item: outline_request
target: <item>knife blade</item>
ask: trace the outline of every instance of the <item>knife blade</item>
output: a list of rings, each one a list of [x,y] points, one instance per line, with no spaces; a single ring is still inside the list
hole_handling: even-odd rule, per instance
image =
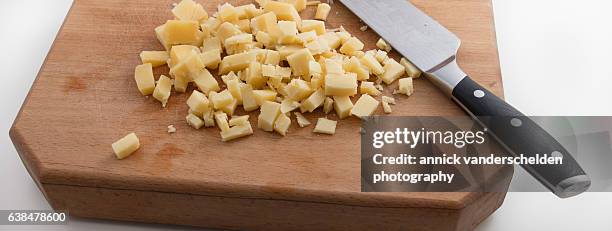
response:
[[[427,78],[484,127],[488,129],[490,133],[510,154],[534,157],[538,154],[546,154],[562,157],[563,164],[557,165],[522,165],[527,171],[552,192],[559,197],[564,198],[575,196],[587,190],[591,183],[590,178],[567,150],[552,136],[528,117],[471,79],[457,64],[456,55],[461,43],[460,39],[446,28],[406,0],[339,0],[402,55],[408,59],[426,74]]]

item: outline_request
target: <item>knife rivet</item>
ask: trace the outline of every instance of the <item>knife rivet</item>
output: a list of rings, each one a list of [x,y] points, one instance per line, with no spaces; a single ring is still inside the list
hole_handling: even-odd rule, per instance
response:
[[[510,122],[512,126],[516,127],[520,127],[522,125],[522,121],[521,120],[517,118],[512,118]]]
[[[474,94],[475,97],[480,98],[484,97],[485,96],[485,92],[481,90],[475,90],[473,94]]]

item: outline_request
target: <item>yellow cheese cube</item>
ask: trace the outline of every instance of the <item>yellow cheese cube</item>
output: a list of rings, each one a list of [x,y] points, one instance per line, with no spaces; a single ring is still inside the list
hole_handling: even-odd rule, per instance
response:
[[[200,21],[205,20],[209,17],[207,13],[201,5],[197,3],[192,0],[183,0],[177,4],[172,10],[173,15],[177,18],[181,20],[189,20]]]
[[[225,131],[229,130],[228,118],[227,114],[221,111],[218,111],[214,113],[215,122],[220,129],[221,131]]]
[[[247,124],[249,124],[249,115],[244,115],[242,116],[232,116],[232,117],[229,121],[229,126],[237,126]]]
[[[279,114],[275,122],[274,123],[274,131],[275,131],[283,136],[286,136],[288,130],[291,124],[291,120],[286,114],[280,113],[282,114]]]
[[[275,101],[277,93],[277,92],[270,90],[253,90],[253,95],[256,102],[259,106],[263,105],[266,102],[271,101],[269,102]]]
[[[212,104],[215,109],[220,109],[232,103],[233,103],[234,99],[230,92],[226,89],[222,91],[218,93],[217,93],[213,91],[209,93],[210,100]]]
[[[222,44],[226,41],[225,40],[235,35],[241,34],[242,32],[237,26],[233,24],[228,22],[225,22],[220,25],[216,34],[217,38],[218,37]]]
[[[225,56],[221,62],[219,69],[219,74],[223,75],[229,73],[230,71],[234,71],[236,72],[244,69],[248,67],[250,63],[255,62],[256,62],[256,55],[257,54],[248,52],[246,53],[242,53],[226,56]]]
[[[210,102],[206,96],[202,93],[196,90],[194,90],[191,95],[186,102],[188,106],[191,110],[195,112],[199,112],[198,114],[206,112],[209,110]]]
[[[280,82],[281,78],[277,73],[276,68],[276,66],[270,65],[262,65],[261,70],[262,68],[262,75],[265,77],[271,77],[276,79],[277,78]]]
[[[315,31],[306,31],[308,32],[299,33],[297,36],[300,43],[305,44],[313,41],[317,39],[317,35]]]
[[[168,43],[173,45],[176,44],[191,44],[195,43],[200,40],[201,37],[199,29],[199,24],[197,21],[175,20],[168,20],[165,25],[164,31],[163,35]]]
[[[154,90],[153,95],[154,98],[161,102],[163,108],[164,107],[165,107],[167,103],[171,93],[172,84],[172,80],[164,75],[161,75]]]
[[[300,107],[300,103],[297,101],[290,99],[283,99],[281,102],[281,113],[286,114],[284,113],[290,112]]]
[[[366,95],[361,95],[361,96],[355,104],[351,111],[351,114],[363,119],[364,117],[371,116],[376,110],[380,103],[375,99],[369,95],[365,94]]]
[[[276,41],[280,35],[280,29],[277,23],[277,16],[273,12],[270,12],[263,14],[252,19],[251,24],[252,30],[256,32],[265,32],[270,36],[270,40],[273,41],[271,45],[275,45]]]
[[[222,141],[225,142],[229,141],[243,137],[248,136],[253,134],[253,131],[251,126],[249,122],[248,124],[245,124],[232,127],[225,131],[221,131],[220,134],[222,138]]]
[[[412,95],[414,91],[412,78],[403,78],[399,80],[399,88],[397,92],[398,93],[404,94],[408,96]]]
[[[201,70],[205,68],[205,66],[203,62],[202,61],[200,54],[194,51],[191,51],[191,54],[181,62],[173,66],[169,71],[171,75],[175,77],[178,76],[186,76],[192,73],[196,73]]]
[[[401,58],[400,60],[400,64],[404,66],[406,70],[407,75],[412,78],[418,78],[421,76],[422,72],[413,64],[405,58]]]
[[[191,45],[174,45],[170,50],[170,58],[173,65],[175,65],[185,61],[188,58],[194,53],[198,53],[199,51],[198,47]]]
[[[351,111],[353,107],[353,104],[349,96],[334,96],[333,99],[333,106],[336,113],[340,119],[343,119],[350,116],[351,115]]]
[[[153,74],[152,67],[151,63],[147,63],[136,66],[135,71],[135,80],[137,84],[137,86],[142,95],[148,95],[152,94],[155,88],[155,80]]]
[[[134,134],[136,133],[130,133],[124,137],[119,140],[115,142],[111,145],[114,152],[118,160],[119,159],[123,159],[127,157],[136,151],[140,147],[140,143],[138,137]]]
[[[207,94],[211,91],[219,91],[220,89],[219,85],[217,81],[207,69],[202,69],[194,74],[193,76],[193,80],[196,86],[203,92]]]
[[[320,3],[322,4],[318,4],[315,16],[315,19],[326,21],[327,18],[331,9],[331,7],[329,4],[325,3]]]
[[[334,50],[339,48],[342,44],[341,38],[335,33],[333,32],[328,32],[321,35],[321,37],[326,40],[329,47]]]
[[[395,105],[396,103],[395,99],[393,97],[383,96],[382,95],[382,100],[383,102],[387,102],[387,103]]]
[[[307,99],[302,102],[301,107],[305,110],[312,112],[317,108],[324,104],[325,98],[325,93],[323,89],[319,88],[319,89],[310,95]]]
[[[166,36],[165,29],[166,25],[164,24],[159,26],[154,29],[156,36],[156,37],[160,43],[164,46],[165,50],[169,51],[172,45],[168,40],[168,39]]]
[[[222,76],[221,77],[222,80],[226,85],[230,83],[228,82],[232,80],[238,79],[238,76],[233,72],[231,72],[227,74]]]
[[[276,44],[276,42],[272,36],[271,36],[267,33],[263,31],[258,31],[255,36],[256,40],[257,41],[261,43],[267,48],[273,48]]]
[[[240,80],[237,78],[230,80],[226,83],[227,87],[227,91],[228,89],[232,95],[234,99],[236,99],[238,104],[240,104],[242,103],[241,84]]]
[[[292,21],[278,21],[278,25],[281,33],[280,32],[280,36],[278,39],[279,43],[284,44],[291,44],[295,43],[299,41],[297,35],[298,31],[296,22]]]
[[[248,4],[246,5],[236,6],[235,9],[239,17],[239,19],[249,19],[254,17],[257,16],[256,13],[257,9],[255,5],[253,4]]]
[[[385,41],[381,38],[377,41],[376,45],[379,49],[384,50],[387,52],[390,52],[392,49],[393,48],[389,45],[388,45],[386,41]]]
[[[298,12],[293,5],[287,3],[272,1],[267,1],[263,6],[265,12],[272,12],[277,15],[278,20],[294,21],[296,22],[298,26],[300,26],[302,21]]]
[[[314,31],[318,34],[316,35],[322,35],[326,33],[325,25],[323,21],[313,20],[302,20],[301,26],[298,25],[301,33],[302,32]]]
[[[336,35],[340,38],[342,44],[343,44],[349,40],[352,36],[349,32],[345,31],[341,25],[341,31],[337,32],[336,31]]]
[[[312,92],[312,90],[307,82],[301,79],[292,79],[290,83],[287,86],[287,93],[289,98],[296,101],[300,101],[304,99],[309,96]]]
[[[387,52],[381,50],[377,50],[375,54],[375,57],[379,63],[386,63],[389,58]]]
[[[279,52],[281,62],[283,60],[287,60],[287,57],[305,48],[302,47],[304,46],[298,45],[288,45],[284,46],[281,46],[277,47],[277,51]]]
[[[192,127],[196,129],[200,129],[201,127],[205,125],[203,120],[199,118],[199,117],[191,113],[187,115],[186,118],[187,123]]]
[[[352,57],[342,66],[344,66],[344,70],[348,72],[355,73],[357,76],[357,80],[359,81],[363,81],[369,79],[370,75],[370,73],[368,69],[364,67],[358,59],[357,57]]]
[[[205,53],[212,50],[217,50],[222,51],[222,47],[221,40],[217,37],[211,37],[209,38],[204,40],[202,48],[202,53]]]
[[[271,50],[267,50],[266,57],[263,63],[266,64],[275,65],[279,65],[280,61],[280,53],[277,51]]]
[[[214,114],[214,110],[211,108],[209,108],[209,110],[203,114],[202,118],[203,118],[205,128],[206,127],[214,127],[215,125]]]
[[[201,56],[202,63],[208,68],[213,70],[218,68],[219,63],[220,65],[221,59],[221,50],[215,49],[216,50],[212,50],[202,53]]]
[[[182,92],[182,93],[186,92],[188,85],[192,80],[190,76],[175,76],[174,81],[174,88],[176,92]]]
[[[325,114],[326,114],[330,113],[333,108],[333,104],[334,102],[332,98],[328,97],[326,97],[324,103],[323,102],[324,110]]]
[[[220,110],[224,112],[228,115],[233,115],[238,105],[238,100],[234,98],[231,103],[225,106],[220,108]]]
[[[343,44],[339,51],[344,54],[349,55],[353,54],[354,52],[362,50],[364,48],[364,44],[357,38],[356,37],[352,37],[345,42]]]
[[[200,25],[204,35],[208,37],[212,35],[213,34],[215,34],[222,22],[216,18],[214,17],[210,17],[202,22]]]
[[[373,82],[363,81],[361,83],[360,89],[360,93],[363,94],[368,94],[373,96],[377,96],[381,94],[383,94],[375,87]]]
[[[294,75],[303,76],[309,76],[309,72],[308,65],[310,61],[314,61],[314,58],[308,49],[301,49],[288,56],[287,55],[287,60],[292,70]]]
[[[243,20],[239,20],[236,24],[240,30],[246,33],[252,33],[251,27],[251,23],[250,20],[246,19],[241,19]]]
[[[246,83],[250,84],[253,88],[258,89],[259,89],[266,85],[267,79],[262,73],[262,66],[260,63],[256,62],[251,62],[245,72],[246,74]]]
[[[318,39],[316,40],[315,40],[305,44],[305,46],[313,55],[317,55],[330,51],[330,49],[326,42],[326,40],[322,39]]]
[[[244,33],[245,34],[240,34],[234,35],[226,39],[225,39],[224,43],[223,43],[227,50],[229,46],[230,47],[239,45],[251,43],[253,40],[253,35]]]
[[[323,77],[320,75],[314,75],[310,80],[311,89],[317,89],[322,87],[323,85]]]
[[[294,112],[298,125],[303,128],[304,127],[309,126],[311,124],[310,121],[299,112]]]
[[[157,67],[160,66],[165,65],[167,61],[169,58],[168,52],[166,51],[143,51],[140,53],[140,57],[143,64],[146,63],[151,63],[153,67]]]
[[[228,3],[219,6],[217,12],[216,17],[223,22],[225,22],[236,23],[239,19],[239,15],[235,7]]]
[[[336,124],[337,126],[337,121],[330,120],[325,118],[319,118],[313,132],[317,133],[326,134],[332,135],[335,134]]]
[[[242,103],[244,110],[248,112],[257,109],[259,106],[254,95],[252,86],[248,84],[241,84],[241,89]]]
[[[388,102],[383,101],[382,103],[383,109],[386,114],[388,114],[392,113],[392,110]]]
[[[280,109],[281,105],[278,103],[270,101],[265,101],[261,106],[260,114],[258,117],[258,128],[259,128],[265,131],[273,131],[274,123],[276,119],[280,113]]]
[[[381,78],[386,84],[390,84],[399,78],[404,74],[405,74],[405,67],[393,59],[388,59],[384,66],[384,72]]]
[[[335,74],[328,74],[325,79],[325,95],[338,96],[352,96],[357,94],[357,86],[358,88],[357,82],[356,75],[352,75],[348,74],[347,75]]]
[[[307,0],[280,0],[280,2],[285,2],[293,5],[295,9],[299,12],[304,11],[302,10],[306,9],[307,4]]]
[[[337,60],[333,59],[325,59],[325,71],[328,75],[333,74],[343,75],[346,72],[344,72],[342,63]]]
[[[369,68],[370,72],[376,75],[380,75],[384,73],[384,69],[382,65],[377,61],[375,57],[370,54],[366,53],[364,56],[359,59],[359,60],[363,66],[364,65]]]

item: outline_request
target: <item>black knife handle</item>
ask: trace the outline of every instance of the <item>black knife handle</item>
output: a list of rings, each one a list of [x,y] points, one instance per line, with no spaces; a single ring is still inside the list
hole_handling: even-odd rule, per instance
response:
[[[587,190],[591,183],[590,179],[569,152],[552,136],[528,117],[471,79],[466,76],[452,90],[453,99],[478,121],[489,130],[492,135],[514,155],[522,154],[526,157],[533,157],[537,154],[552,156],[563,155],[562,164],[554,165],[522,165],[527,171],[559,197],[564,198],[579,194]]]

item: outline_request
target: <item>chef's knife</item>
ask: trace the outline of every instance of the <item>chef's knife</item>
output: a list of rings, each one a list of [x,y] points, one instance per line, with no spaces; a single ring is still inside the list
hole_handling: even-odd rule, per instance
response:
[[[454,34],[406,0],[339,0],[382,37],[401,54],[426,73],[427,77],[470,115],[488,129],[491,134],[512,154],[521,154],[535,157],[536,154],[545,154],[562,157],[563,164],[555,165],[522,165],[527,171],[545,186],[559,197],[564,198],[577,195],[587,190],[591,182],[587,175],[567,150],[554,138],[530,119],[514,108],[474,81],[461,70],[456,61],[456,56],[461,40]]]

